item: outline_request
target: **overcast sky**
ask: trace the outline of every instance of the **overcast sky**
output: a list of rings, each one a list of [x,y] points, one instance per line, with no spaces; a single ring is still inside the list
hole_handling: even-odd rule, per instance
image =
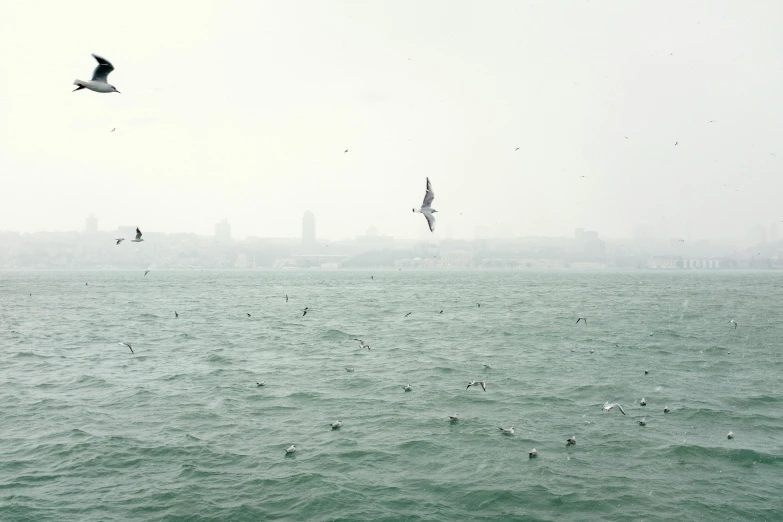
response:
[[[602,237],[628,237],[636,224],[668,222],[671,235],[684,236],[688,220],[695,237],[743,235],[751,224],[781,223],[783,185],[783,2],[777,1],[405,1],[192,1],[72,2],[4,0],[0,10],[0,230],[82,230],[85,217],[94,211],[102,230],[136,224],[145,231],[214,234],[214,224],[227,217],[234,236],[299,237],[303,211],[315,213],[318,236],[335,240],[362,234],[373,224],[381,234],[412,238],[430,236],[424,217],[410,213],[422,201],[426,176],[434,185],[438,224],[434,237],[472,237],[477,226],[506,235],[572,235],[575,226],[598,230]],[[116,66],[108,80],[123,94],[72,92],[74,79],[89,80],[96,64],[90,53],[102,55]]]

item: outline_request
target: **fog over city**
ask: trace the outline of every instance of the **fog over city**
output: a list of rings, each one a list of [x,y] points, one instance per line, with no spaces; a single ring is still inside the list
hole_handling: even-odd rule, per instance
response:
[[[165,242],[178,233],[216,238],[216,224],[228,220],[231,240],[287,239],[302,250],[304,213],[311,210],[318,222],[310,251],[289,250],[279,256],[314,254],[343,244],[346,260],[364,251],[435,245],[432,259],[446,255],[443,242],[464,240],[473,253],[491,248],[475,240],[501,240],[530,252],[549,248],[519,239],[536,237],[575,241],[608,241],[601,252],[588,248],[580,262],[606,263],[618,243],[637,241],[625,254],[639,257],[631,266],[647,266],[649,256],[741,259],[749,248],[778,241],[783,187],[782,106],[779,101],[783,78],[783,3],[771,1],[567,2],[533,1],[262,2],[237,0],[225,2],[136,2],[111,4],[94,1],[45,4],[12,0],[0,6],[0,218],[5,266],[13,266],[16,232],[96,232],[112,258],[87,261],[87,266],[123,266],[112,238],[125,227],[141,227],[150,248],[156,234]],[[116,68],[108,80],[123,94],[72,92],[74,78],[89,79],[95,66],[91,52],[108,58]],[[427,176],[433,184],[438,222],[433,234],[412,207],[421,205]],[[265,246],[260,243],[241,252],[231,251],[221,264],[257,266]],[[171,255],[149,251],[143,261],[163,264]],[[358,238],[377,237],[364,247],[344,246]],[[40,236],[40,242],[68,242],[66,236]],[[92,214],[98,219],[93,231],[84,219]],[[776,249],[751,254],[775,258]],[[410,253],[424,260],[431,251]],[[579,236],[577,228],[597,233]]]

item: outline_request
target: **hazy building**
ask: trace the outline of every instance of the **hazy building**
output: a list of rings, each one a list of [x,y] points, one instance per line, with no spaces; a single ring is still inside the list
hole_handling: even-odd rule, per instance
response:
[[[302,223],[302,246],[309,247],[315,246],[316,240],[315,218],[313,213],[309,211],[306,211],[303,216]]]
[[[771,242],[775,242],[779,241],[780,238],[778,225],[774,223],[769,227],[769,241]]]
[[[231,241],[231,228],[226,218],[219,223],[215,224],[215,236],[216,240],[223,241]]]
[[[89,234],[93,234],[97,232],[97,227],[98,223],[97,219],[94,214],[90,214],[85,221],[85,225],[84,232]]]

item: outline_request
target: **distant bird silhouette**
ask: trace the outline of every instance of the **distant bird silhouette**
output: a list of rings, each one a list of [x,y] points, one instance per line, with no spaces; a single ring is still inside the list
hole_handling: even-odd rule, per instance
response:
[[[129,348],[131,353],[135,353],[132,348],[132,346],[130,343],[122,341],[118,341],[118,344],[126,346]]]
[[[443,312],[443,310],[440,310],[439,314],[442,314]]]
[[[135,239],[131,240],[131,242],[140,242],[145,241],[140,237],[142,237],[142,233],[138,227],[136,227],[136,234]]]
[[[113,132],[117,129],[115,128],[114,128],[110,131]]]
[[[677,143],[676,141],[674,145],[677,146],[678,144],[678,140]]]
[[[178,313],[175,309],[175,318],[178,318]]]
[[[412,314],[412,312],[408,312],[404,317],[407,317]]]
[[[518,147],[514,150],[516,151],[520,150],[520,147]]]
[[[289,298],[287,294],[286,293],[285,299],[287,303],[289,300]]]
[[[306,306],[303,310],[303,318],[306,315],[309,310],[308,306],[307,308]]]
[[[586,318],[582,317],[579,317],[576,322],[577,325],[580,321],[584,321],[585,325],[587,322]]]
[[[246,313],[248,317],[251,317],[251,314],[250,313]]]
[[[118,245],[123,241],[126,239],[122,238],[116,238],[115,241],[116,241],[116,245]]]
[[[736,329],[738,325],[738,323],[733,319],[732,318],[729,322],[734,325],[734,329]]]
[[[348,149],[347,149],[343,152],[346,153],[348,152]]]
[[[146,276],[150,271],[151,270],[145,270],[144,276]]]

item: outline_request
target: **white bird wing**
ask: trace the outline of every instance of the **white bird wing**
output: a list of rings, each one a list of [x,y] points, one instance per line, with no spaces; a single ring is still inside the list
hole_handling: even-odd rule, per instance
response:
[[[623,415],[625,415],[625,413],[622,407],[619,403],[615,403],[614,406],[616,406]]]
[[[433,214],[429,212],[425,211],[422,211],[422,213],[425,217],[428,223],[429,229],[433,232],[434,232],[435,224],[435,218]]]
[[[142,233],[138,227],[136,229],[136,235],[135,239],[138,240],[141,238],[142,234]]]
[[[99,64],[94,71],[92,81],[107,82],[107,77],[114,69],[113,65],[107,60],[95,54],[91,54],[96,60]]]
[[[423,201],[422,208],[430,208],[432,203],[434,199],[434,192],[432,188],[431,184],[427,176],[426,183],[426,189],[425,196]]]

